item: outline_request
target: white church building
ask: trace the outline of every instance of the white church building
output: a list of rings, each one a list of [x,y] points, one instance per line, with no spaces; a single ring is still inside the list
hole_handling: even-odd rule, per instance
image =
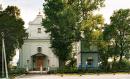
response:
[[[28,68],[28,70],[33,70],[37,71],[41,69],[42,68],[43,70],[47,70],[48,66],[51,69],[57,68],[59,67],[59,63],[58,58],[54,54],[51,49],[50,46],[51,46],[50,43],[50,38],[49,34],[45,32],[45,28],[42,25],[42,20],[43,16],[39,13],[33,21],[29,22],[29,26],[27,30],[28,35],[28,39],[26,39],[25,38],[24,43],[20,51],[19,58],[19,67],[22,68]]]

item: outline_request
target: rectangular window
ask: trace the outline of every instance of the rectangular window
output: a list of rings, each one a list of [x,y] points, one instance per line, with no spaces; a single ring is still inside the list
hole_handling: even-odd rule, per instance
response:
[[[87,64],[88,66],[92,66],[93,64],[93,58],[92,57],[88,57],[87,60]]]
[[[88,65],[92,65],[93,61],[94,60],[89,59],[87,60],[88,64]]]
[[[38,53],[42,52],[42,48],[40,47],[38,47],[37,50]]]
[[[41,28],[38,28],[38,33],[41,33]]]

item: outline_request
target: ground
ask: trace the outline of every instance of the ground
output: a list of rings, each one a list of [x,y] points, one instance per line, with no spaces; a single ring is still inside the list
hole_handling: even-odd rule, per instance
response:
[[[36,75],[32,74],[34,75],[25,75],[17,77],[16,79],[130,79],[130,74],[114,74],[116,75],[112,74],[94,74],[86,75],[88,74],[84,75],[70,75],[72,74],[66,75],[61,76],[63,75],[42,75],[38,74],[40,75]]]

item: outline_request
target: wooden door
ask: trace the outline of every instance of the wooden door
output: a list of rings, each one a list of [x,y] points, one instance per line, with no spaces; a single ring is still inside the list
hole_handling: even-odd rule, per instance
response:
[[[39,72],[41,66],[43,69],[43,56],[39,56],[37,57],[36,58],[36,70],[38,70]]]

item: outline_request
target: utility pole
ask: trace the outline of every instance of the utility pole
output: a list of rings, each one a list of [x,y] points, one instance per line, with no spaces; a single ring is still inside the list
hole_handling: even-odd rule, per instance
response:
[[[4,78],[4,60],[3,49],[3,44],[2,46],[2,78]]]
[[[1,32],[2,38],[2,78],[4,75],[4,69],[5,67],[6,79],[10,79],[8,77],[8,75],[7,62],[6,57],[5,47],[4,38],[4,32]],[[3,68],[3,66],[4,66],[4,67]]]

